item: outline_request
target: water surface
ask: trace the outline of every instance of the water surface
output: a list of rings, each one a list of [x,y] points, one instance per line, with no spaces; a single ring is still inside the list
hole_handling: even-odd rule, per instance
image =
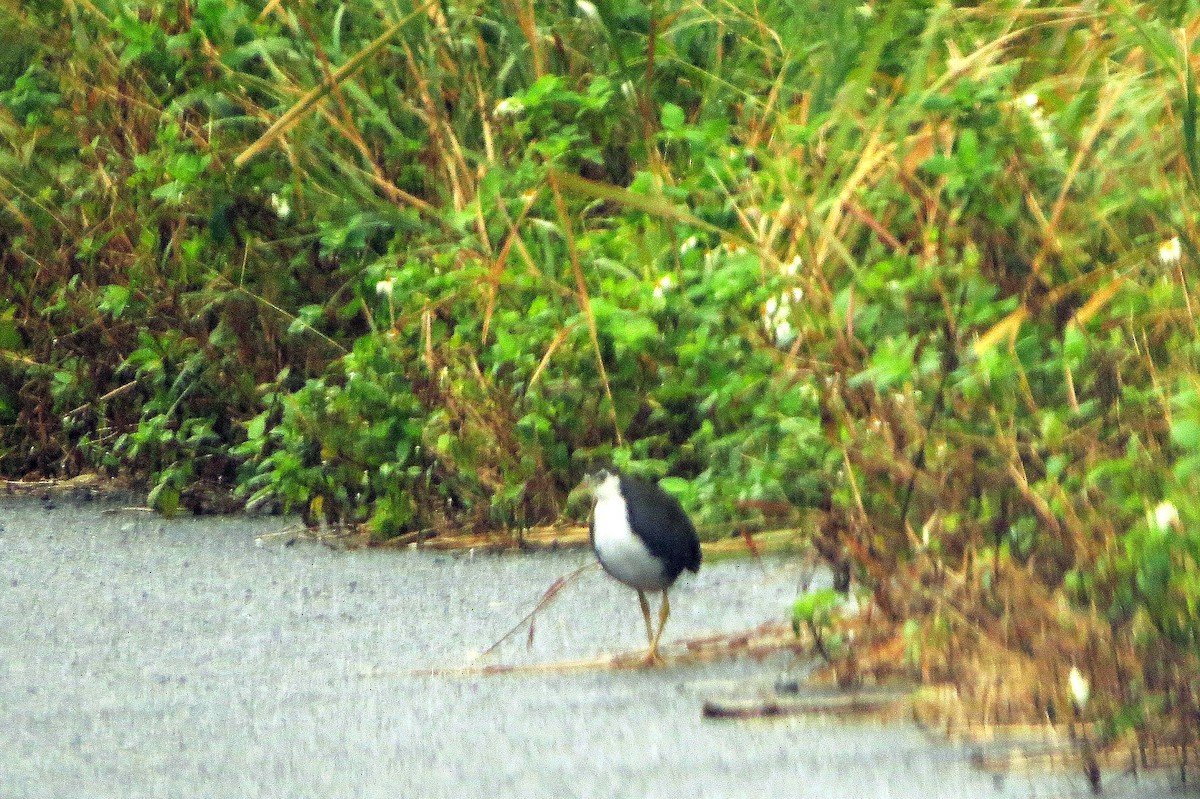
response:
[[[0,500],[0,794],[5,799],[57,797],[456,797],[1045,797],[1090,796],[1085,780],[1074,775],[986,775],[969,767],[964,749],[927,738],[910,725],[847,724],[812,718],[745,723],[701,719],[701,702],[735,684],[770,685],[790,661],[737,662],[652,670],[488,677],[413,676],[412,669],[466,664],[531,609],[548,586],[590,559],[584,552],[502,556],[379,551],[342,552],[269,534],[295,522],[278,518],[189,518],[170,521],[103,503],[62,503],[48,510],[40,501]],[[523,635],[501,648],[492,662],[515,663],[562,660],[635,649],[646,643],[635,595],[596,570],[573,582],[539,619],[530,651]],[[787,616],[800,576],[791,565],[728,561],[709,565],[676,585],[666,640],[747,628]],[[1154,786],[1124,778],[1108,786],[1108,796],[1144,796]]]

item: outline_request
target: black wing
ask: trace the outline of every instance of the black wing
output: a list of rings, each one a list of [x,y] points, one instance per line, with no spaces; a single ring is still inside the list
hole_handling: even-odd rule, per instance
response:
[[[644,542],[652,554],[663,561],[667,578],[673,581],[684,568],[697,572],[701,562],[700,543],[693,524],[677,500],[658,486],[628,477],[620,476],[620,490],[625,500],[631,528]]]

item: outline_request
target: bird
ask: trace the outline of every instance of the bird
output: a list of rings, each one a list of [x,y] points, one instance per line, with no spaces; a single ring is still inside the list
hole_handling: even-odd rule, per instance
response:
[[[590,541],[599,562],[609,575],[636,591],[645,622],[649,647],[645,661],[646,665],[661,665],[663,660],[657,648],[670,612],[668,590],[685,569],[697,574],[702,558],[699,539],[692,522],[677,500],[657,485],[624,475],[614,469],[601,469],[586,478],[585,482],[592,490],[595,501],[590,528]],[[653,628],[647,592],[662,592],[658,629]]]

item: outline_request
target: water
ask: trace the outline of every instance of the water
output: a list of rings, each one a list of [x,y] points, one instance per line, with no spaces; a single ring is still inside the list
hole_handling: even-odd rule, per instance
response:
[[[849,724],[817,718],[748,722],[702,720],[701,702],[736,685],[769,684],[793,664],[785,657],[649,670],[499,676],[414,674],[415,670],[467,664],[534,606],[548,586],[590,559],[588,552],[494,555],[377,551],[342,552],[268,535],[295,522],[278,518],[190,518],[170,521],[103,503],[44,505],[37,500],[0,501],[0,797],[477,797],[1062,797],[1091,795],[1081,775],[993,776],[971,769],[964,749],[927,738],[911,725]],[[638,649],[646,644],[635,595],[595,569],[569,585],[539,619],[531,650],[523,634],[502,646],[489,663],[549,662]],[[664,643],[709,632],[736,631],[786,617],[800,576],[788,563],[713,563],[677,584]],[[1108,787],[1108,796],[1152,796],[1162,785],[1122,777]]]

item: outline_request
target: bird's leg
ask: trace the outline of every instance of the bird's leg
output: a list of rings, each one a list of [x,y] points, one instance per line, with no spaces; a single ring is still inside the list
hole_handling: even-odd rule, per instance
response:
[[[637,591],[639,601],[645,622],[648,643],[649,642],[652,646],[655,639],[651,621],[650,608],[646,595],[642,590]]]
[[[647,658],[647,663],[662,663],[663,660],[658,651],[658,645],[670,613],[668,592],[665,588],[662,593],[662,602],[660,606],[659,617],[659,625],[657,631],[653,636],[650,642],[650,649]],[[647,617],[647,625],[650,621]]]
[[[650,608],[649,603],[644,592],[638,589],[639,602],[642,610],[647,632],[647,637],[649,644],[649,650],[644,661],[645,665],[657,665],[663,663],[662,659],[657,652],[657,647],[658,635],[654,632],[651,620]]]

